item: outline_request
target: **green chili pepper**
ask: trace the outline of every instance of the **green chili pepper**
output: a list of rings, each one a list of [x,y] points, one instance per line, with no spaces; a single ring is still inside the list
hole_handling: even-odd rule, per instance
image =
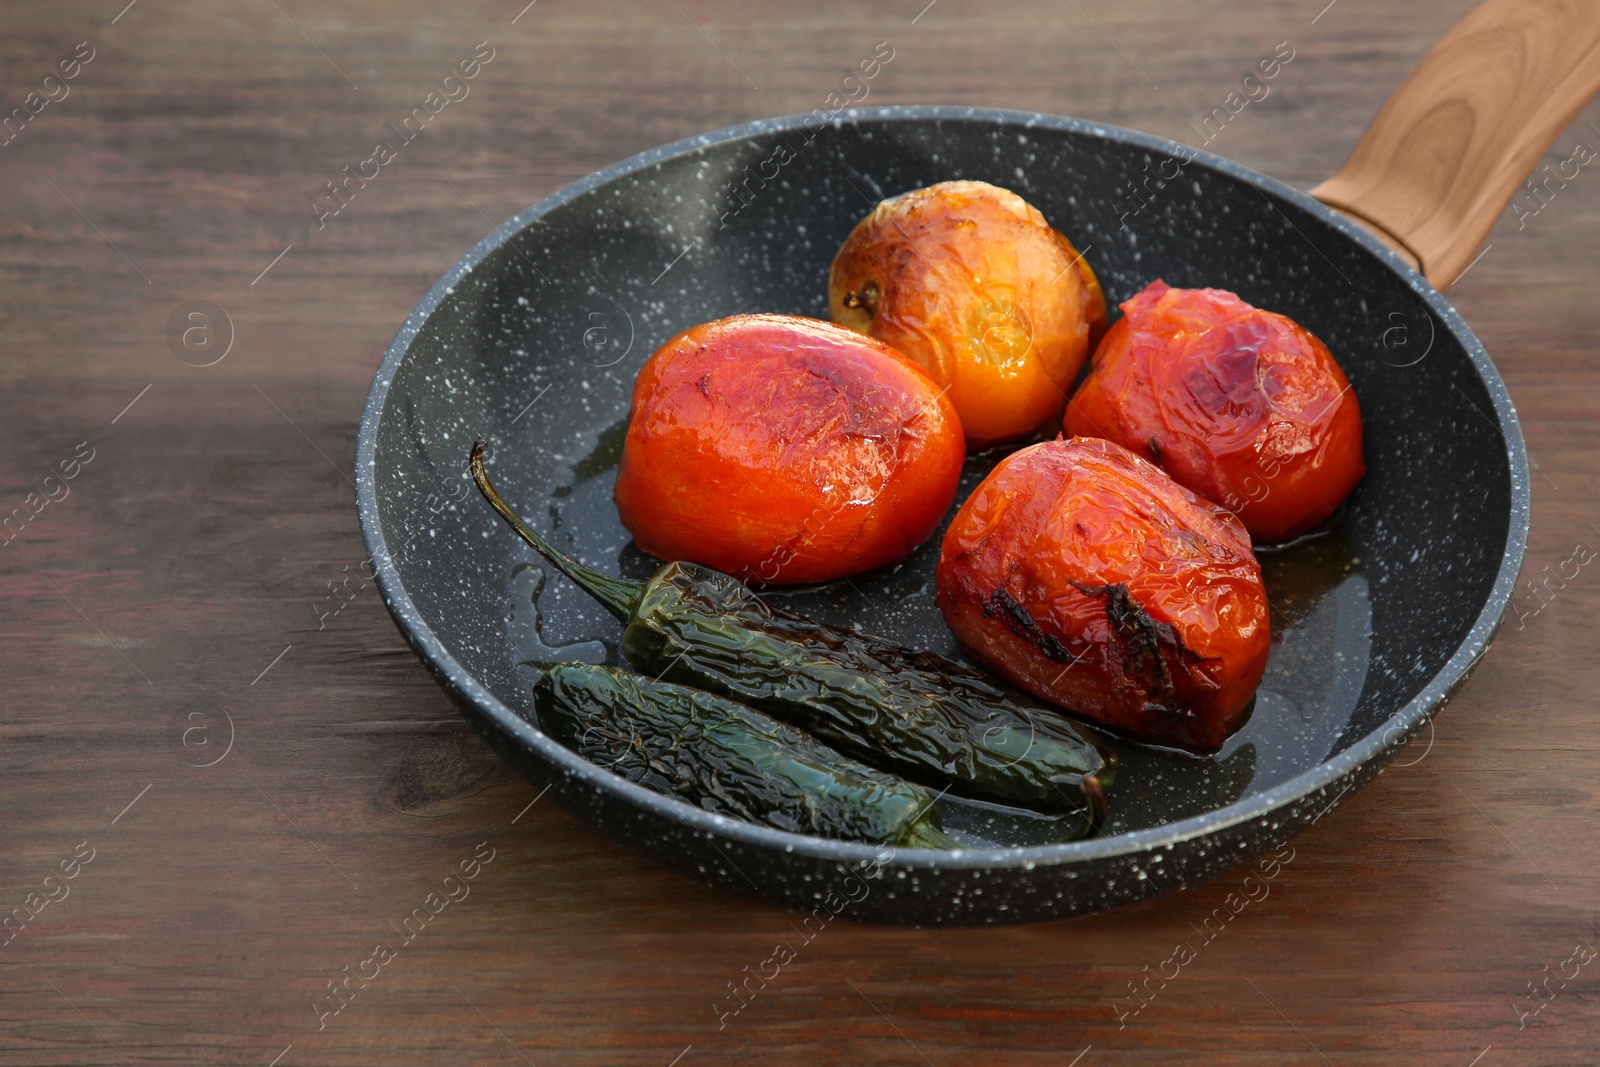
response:
[[[646,583],[605,575],[566,557],[533,531],[502,501],[486,477],[481,442],[474,446],[470,468],[481,491],[500,515],[541,554],[624,623],[623,650],[636,667],[655,676],[708,689],[764,711],[861,760],[926,785],[984,799],[1056,811],[1087,810],[1086,832],[1104,816],[1103,787],[1114,775],[1115,755],[1043,704],[954,661],[845,628],[827,625],[769,606],[734,577],[690,563],[668,562]]]
[[[761,712],[713,694],[607,667],[568,664],[552,667],[534,687],[534,701],[541,728],[582,757],[638,783],[680,797],[707,810],[798,833],[913,848],[958,848],[958,843],[943,833],[934,795],[925,788],[857,762]]]

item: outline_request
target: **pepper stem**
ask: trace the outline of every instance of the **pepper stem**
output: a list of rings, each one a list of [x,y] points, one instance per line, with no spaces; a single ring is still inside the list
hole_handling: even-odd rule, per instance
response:
[[[561,552],[529,527],[503,500],[489,481],[484,466],[485,447],[481,439],[475,442],[471,453],[470,467],[473,478],[484,497],[506,522],[549,562],[624,623],[630,620],[642,596],[646,583],[608,575],[588,567]]]
[[[1092,773],[1082,776],[1081,788],[1088,805],[1089,833],[1098,830],[1103,823],[1107,812],[1107,801],[1102,784],[1096,774]]]
[[[903,832],[899,841],[894,843],[901,847],[944,850],[961,849],[961,844],[946,834],[936,826],[930,825],[925,819],[919,818],[907,826]]]

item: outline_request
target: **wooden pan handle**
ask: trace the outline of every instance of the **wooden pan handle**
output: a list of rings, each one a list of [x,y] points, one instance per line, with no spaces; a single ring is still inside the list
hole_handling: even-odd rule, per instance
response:
[[[1344,165],[1311,193],[1330,206],[1357,218],[1415,261],[1432,284],[1444,291],[1469,266],[1499,215],[1553,141],[1600,90],[1600,0],[1469,0],[1475,7],[1426,58],[1384,106]]]

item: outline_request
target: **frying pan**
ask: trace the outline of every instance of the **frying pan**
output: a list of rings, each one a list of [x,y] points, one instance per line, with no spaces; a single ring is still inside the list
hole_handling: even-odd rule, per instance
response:
[[[356,470],[359,517],[383,595],[402,633],[476,730],[528,778],[616,840],[703,882],[831,915],[914,925],[1026,922],[1102,909],[1197,882],[1273,848],[1338,805],[1438,710],[1485,650],[1507,605],[1523,556],[1531,507],[1526,454],[1512,402],[1486,351],[1439,292],[1462,272],[1522,177],[1600,85],[1600,12],[1587,3],[1488,1],[1448,36],[1384,109],[1344,168],[1312,196],[1202,150],[1144,134],[1051,115],[952,107],[874,107],[760,121],[677,142],[608,167],[535,204],[480,242],[428,292],[405,322],[378,369],[359,427]],[[735,313],[767,310],[824,317],[828,265],[840,242],[878,198],[957,177],[1017,190],[1085,252],[1114,306],[1151,282],[1224,288],[1306,325],[1340,358],[1364,411],[1368,475],[1322,536],[1261,555],[1273,608],[1274,650],[1251,719],[1213,759],[1184,758],[1123,743],[1109,826],[1096,838],[1051,845],[1053,824],[1025,813],[945,798],[945,825],[968,846],[958,851],[892,850],[783,832],[712,814],[593,767],[539,732],[531,707],[532,661],[619,662],[617,623],[504,528],[466,481],[466,457],[476,435],[489,442],[491,474],[512,506],[586,563],[637,577],[654,569],[619,524],[610,496],[635,372],[656,347],[687,326]],[[959,657],[932,599],[938,533],[905,563],[843,582],[771,594],[786,607]],[[994,450],[969,459],[962,496],[1001,458]]]

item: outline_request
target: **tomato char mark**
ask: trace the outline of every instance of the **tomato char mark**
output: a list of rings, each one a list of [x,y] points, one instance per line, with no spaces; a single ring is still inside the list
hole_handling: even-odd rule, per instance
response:
[[[1057,638],[1044,632],[1029,611],[1002,586],[994,590],[984,604],[983,613],[985,617],[991,617],[998,611],[1002,613],[1002,619],[1012,631],[1035,646],[1043,655],[1055,662],[1068,662],[1076,658]]]
[[[1133,599],[1125,582],[1095,586],[1073,581],[1072,585],[1085,595],[1105,600],[1107,621],[1117,640],[1124,676],[1143,682],[1152,696],[1160,696],[1164,701],[1176,702],[1177,695],[1170,667],[1163,651],[1169,651],[1186,666],[1200,662],[1204,659],[1189,649],[1171,625],[1154,619]]]

